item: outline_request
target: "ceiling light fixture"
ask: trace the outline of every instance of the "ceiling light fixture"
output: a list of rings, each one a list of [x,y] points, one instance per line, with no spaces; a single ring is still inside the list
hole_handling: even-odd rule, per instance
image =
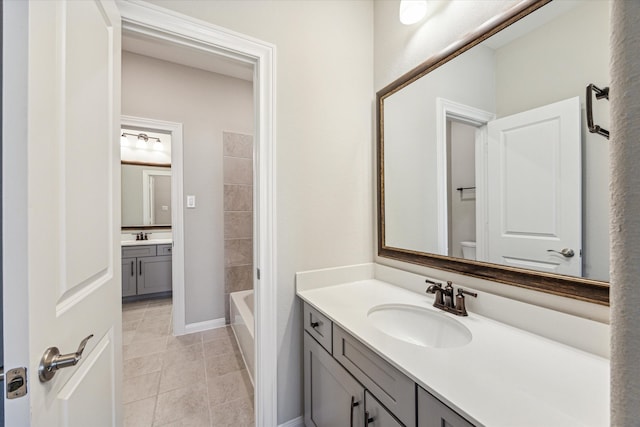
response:
[[[145,142],[149,142],[149,140],[154,140],[158,143],[162,143],[161,142],[160,138],[155,137],[151,137],[143,133],[135,134],[123,132],[121,136],[124,137],[131,136],[136,137],[139,141],[141,140]]]
[[[421,20],[426,15],[427,7],[427,0],[401,0],[399,8],[399,18],[401,23],[405,25],[411,25]]]

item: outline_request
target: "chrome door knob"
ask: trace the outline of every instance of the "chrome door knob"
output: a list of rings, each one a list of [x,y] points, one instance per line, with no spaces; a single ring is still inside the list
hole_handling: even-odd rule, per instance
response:
[[[93,337],[93,333],[82,340],[76,352],[62,355],[57,347],[51,347],[46,350],[40,362],[39,369],[38,368],[40,382],[47,382],[53,378],[57,370],[68,367],[75,366],[81,359],[85,347],[89,339]]]
[[[547,252],[552,252],[557,253],[564,256],[564,257],[569,258],[573,257],[575,254],[574,250],[569,248],[565,248],[560,251],[555,250],[551,249],[548,249]]]

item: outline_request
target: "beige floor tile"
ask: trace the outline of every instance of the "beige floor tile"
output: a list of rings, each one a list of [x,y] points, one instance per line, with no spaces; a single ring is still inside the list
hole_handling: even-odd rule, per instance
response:
[[[210,357],[219,356],[236,352],[236,348],[233,344],[235,343],[229,338],[223,338],[205,342],[203,345],[206,358]]]
[[[123,403],[128,403],[140,400],[157,395],[160,378],[160,372],[157,372],[134,377],[125,378],[123,382]]]
[[[197,413],[190,414],[186,417],[176,421],[165,424],[156,424],[153,426],[172,427],[210,427],[210,418],[208,409]]]
[[[198,383],[206,384],[206,377],[204,373],[204,360],[196,360],[196,361],[174,364],[163,369],[161,376],[159,392],[161,393],[175,389],[188,386],[192,386]]]
[[[233,372],[224,375],[211,378],[207,380],[208,388],[209,402],[210,406],[215,406],[227,402],[243,398],[250,397],[253,393],[253,389],[245,369]]]
[[[254,411],[252,399],[247,398],[243,398],[211,407],[211,426],[216,427],[250,427],[254,426]]]
[[[124,360],[130,359],[157,353],[164,352],[166,348],[167,337],[163,337],[141,342],[135,340],[129,345],[123,347],[123,356]]]
[[[154,372],[160,372],[162,368],[163,357],[163,353],[156,353],[150,355],[124,360],[123,375],[125,379]]]
[[[123,322],[128,322],[137,320],[141,320],[144,316],[144,310],[133,310],[129,311],[124,311],[122,314],[122,318]]]
[[[218,328],[202,332],[203,342],[213,341],[212,340],[224,338],[233,337],[233,333],[230,326],[225,326],[227,327]]]
[[[154,395],[153,397],[125,404],[124,407],[124,427],[150,427],[152,426],[155,407],[157,397]]]
[[[147,307],[149,302],[145,301],[138,301],[140,302],[126,303],[122,305],[122,310],[123,312],[130,311],[140,310],[144,311]]]
[[[167,350],[170,350],[182,348],[201,343],[202,341],[202,333],[199,332],[191,334],[179,336],[170,336],[167,343]]]
[[[145,330],[140,329],[136,330],[133,338],[133,342],[141,342],[148,341],[164,337],[167,341],[170,336],[168,330]],[[160,327],[156,329],[161,329]]]
[[[166,306],[162,305],[160,306],[156,306],[148,307],[144,313],[144,318],[162,317],[166,317],[171,315],[172,311],[172,306]]]
[[[204,355],[202,345],[202,343],[198,343],[193,345],[181,348],[177,348],[170,350],[166,351],[163,356],[164,358],[163,364],[163,368],[176,364],[185,362],[189,362],[204,359]]]
[[[126,321],[123,320],[122,327],[123,331],[135,331],[140,323],[141,319],[140,320]]]
[[[164,332],[168,333],[170,329],[171,324],[171,320],[169,316],[163,317],[154,317],[141,319],[138,325],[137,330],[150,331]]]
[[[237,354],[232,353],[219,356],[209,357],[205,359],[205,367],[208,381],[215,377],[227,374],[231,372],[238,371],[244,368],[244,364],[241,358]]]
[[[136,333],[136,331],[134,330],[123,330],[122,335],[122,343],[123,345],[127,345],[131,344]]]
[[[170,297],[168,298],[156,299],[148,300],[147,305],[148,303],[148,307],[167,306],[165,305],[172,306],[172,298]]]
[[[154,417],[154,425],[161,425],[179,421],[186,418],[191,415],[205,412],[208,408],[207,399],[207,390],[203,382],[192,386],[181,388],[164,393],[159,394]]]

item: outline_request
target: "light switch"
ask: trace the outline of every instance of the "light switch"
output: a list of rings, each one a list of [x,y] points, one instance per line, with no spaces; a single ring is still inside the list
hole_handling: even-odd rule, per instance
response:
[[[196,206],[196,199],[195,195],[187,195],[187,208],[195,208]]]

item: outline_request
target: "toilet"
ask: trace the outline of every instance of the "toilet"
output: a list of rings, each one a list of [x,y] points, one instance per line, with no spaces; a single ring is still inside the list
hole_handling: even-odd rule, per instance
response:
[[[467,259],[476,260],[476,242],[474,241],[463,241],[461,242],[460,242],[462,249],[462,254],[464,259]]]

